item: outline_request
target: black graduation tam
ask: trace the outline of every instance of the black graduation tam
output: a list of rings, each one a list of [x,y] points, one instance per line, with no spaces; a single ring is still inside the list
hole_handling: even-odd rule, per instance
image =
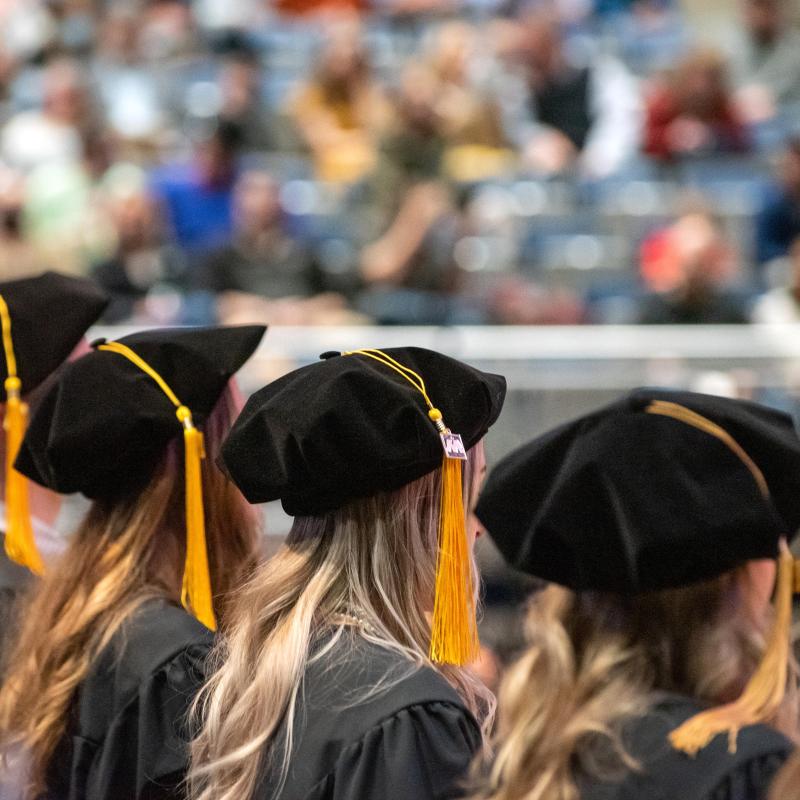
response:
[[[147,483],[169,441],[181,435],[182,427],[176,416],[176,407],[152,377],[127,358],[115,352],[97,349],[67,366],[34,415],[16,461],[15,468],[39,484],[61,493],[80,492],[90,498],[112,497]],[[143,331],[118,340],[153,368],[191,412],[195,425],[201,426],[220,398],[229,380],[255,351],[266,329],[262,326],[182,328]]]
[[[408,379],[387,365],[360,353],[347,354],[329,353],[322,361],[294,370],[252,395],[223,445],[222,458],[231,477],[251,504],[279,499],[287,513],[294,516],[316,515],[338,508],[353,499],[400,488],[442,466],[443,447],[423,395]],[[505,400],[505,378],[484,372],[432,350],[409,347],[377,351],[421,376],[433,405],[441,410],[446,427],[461,436],[466,450],[477,444],[497,418]]]
[[[800,441],[788,415],[753,403],[685,392],[639,389],[613,404],[558,428],[526,444],[501,461],[492,472],[478,504],[477,515],[510,564],[534,576],[574,589],[633,593],[686,585],[714,577],[752,559],[777,557],[780,537],[792,538],[800,525]]]
[[[49,272],[37,276],[0,283],[0,295],[7,305],[11,324],[11,337],[16,364],[16,373],[20,380],[22,395],[27,394],[38,386],[66,360],[88,328],[100,317],[108,302],[107,296],[92,281]],[[3,384],[9,373],[5,348],[0,347],[0,363],[2,367],[2,379],[0,383],[0,402],[6,402],[6,390]]]

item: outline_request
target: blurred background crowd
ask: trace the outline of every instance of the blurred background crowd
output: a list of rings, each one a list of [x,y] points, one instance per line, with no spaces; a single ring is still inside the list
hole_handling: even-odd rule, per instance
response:
[[[91,276],[114,296],[105,322],[147,324],[265,321],[288,324],[510,324],[790,322],[800,320],[800,16],[789,0],[736,0],[699,26],[677,0],[1,0],[0,5],[0,275],[6,279],[50,268]]]

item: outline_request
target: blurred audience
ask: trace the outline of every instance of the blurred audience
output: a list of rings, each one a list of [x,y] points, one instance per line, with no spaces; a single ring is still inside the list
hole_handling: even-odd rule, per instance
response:
[[[94,266],[90,275],[110,296],[110,302],[102,321],[112,324],[130,321],[154,324],[168,324],[177,321],[180,309],[179,292],[186,289],[186,264],[180,251],[166,241],[166,232],[157,202],[147,191],[143,176],[137,176],[133,168],[110,188],[107,206],[110,220],[116,233],[115,249],[111,255]]]
[[[481,40],[472,26],[463,22],[448,22],[439,29],[433,41],[425,66],[430,72],[427,82],[431,85],[433,113],[438,121],[439,132],[447,148],[444,154],[444,171],[451,178],[461,181],[480,180],[513,170],[515,160],[507,142],[498,107],[485,86],[480,86],[472,70],[480,61],[479,45]],[[427,78],[419,71],[414,76],[414,82],[424,85]],[[406,79],[406,96],[410,93],[410,79]]]
[[[90,126],[95,122],[93,105],[85,73],[77,62],[66,59],[58,59],[50,62],[42,72],[41,107],[19,111],[5,124],[0,132],[0,157],[8,165],[23,170],[30,170],[45,163],[64,161],[77,162],[83,157],[83,137]]]
[[[241,130],[241,147],[248,151],[276,151],[290,148],[293,144],[287,122],[265,104],[261,93],[263,71],[258,53],[242,39],[235,40],[222,59],[218,79],[220,98],[219,118]]]
[[[783,111],[797,115],[800,111],[800,33],[795,27],[789,0],[739,0],[742,7],[742,20],[730,48],[733,75],[738,89],[739,106],[750,121],[756,123],[771,119]]]
[[[384,91],[372,71],[369,58],[361,39],[361,27],[355,22],[341,22],[328,28],[327,37],[311,79],[298,88],[290,99],[288,111],[313,159],[316,174],[321,180],[337,182],[353,182],[364,177],[375,166],[377,140],[388,121],[390,109]]]
[[[800,137],[794,137],[787,143],[780,159],[776,179],[766,190],[756,219],[756,260],[762,267],[772,260],[787,256],[792,244],[800,234]]]
[[[758,323],[800,323],[800,237],[792,243],[788,257],[782,265],[785,277],[783,284],[772,289],[758,299],[753,309],[752,316],[752,321]]]
[[[358,309],[382,324],[462,324],[484,322],[484,313],[458,294],[463,276],[454,257],[455,245],[464,233],[468,220],[464,210],[456,207],[446,187],[437,181],[418,182],[408,189],[393,220],[386,231],[376,240],[365,246],[361,254],[360,269],[365,288],[359,299]]]
[[[620,62],[607,55],[592,57],[586,64],[571,58],[556,21],[547,15],[535,14],[526,19],[505,37],[502,55],[523,79],[522,97],[518,88],[501,90],[507,116],[507,130],[520,150],[524,164],[534,171],[547,175],[562,174],[574,169],[590,177],[602,177],[612,174],[635,153],[640,129],[640,103],[634,79]]]
[[[696,264],[702,264],[702,269],[716,282],[725,282],[731,279],[735,273],[737,256],[735,250],[723,233],[704,199],[690,196],[682,201],[684,209],[671,224],[648,235],[640,247],[640,274],[646,289],[659,293],[670,292],[684,282],[687,269]]]
[[[215,317],[225,323],[256,319],[274,324],[316,324],[340,317],[345,307],[344,299],[332,293],[324,293],[323,276],[311,249],[288,232],[280,202],[280,186],[267,172],[247,171],[237,181],[234,194],[233,235],[229,242],[208,252],[195,276],[193,287],[216,298]]]
[[[0,170],[0,273],[5,281],[35,275],[46,266],[40,254],[23,231],[23,214],[25,195],[25,183],[22,175],[13,170],[7,168]]]
[[[654,237],[644,244],[642,270],[644,281],[653,291],[644,299],[638,321],[642,324],[733,324],[747,322],[746,307],[740,298],[728,288],[735,265],[732,248],[726,241],[718,222],[707,211],[693,210],[681,216],[662,234]]]
[[[241,130],[233,123],[221,121],[211,130],[201,137],[194,146],[190,161],[179,160],[155,171],[152,177],[152,191],[161,203],[176,243],[191,253],[219,243],[230,236],[232,228],[232,197],[238,169],[237,158],[241,144]]]
[[[708,49],[697,49],[688,54],[671,72],[655,83],[648,98],[643,150],[648,155],[661,161],[669,161],[689,157],[748,152],[751,146],[746,126],[737,108],[729,85],[726,62],[718,52]]]
[[[800,38],[788,0],[739,0],[739,11],[707,31],[727,57],[705,48],[686,51],[690,18],[675,0],[556,0],[552,3],[488,0],[284,0],[269,7],[256,0],[112,0],[102,3],[10,0],[0,6],[0,270],[6,277],[46,267],[93,275],[114,294],[109,321],[159,322],[252,319],[311,322],[551,324],[631,320],[645,284],[648,316],[706,319],[731,316],[720,309],[742,305],[726,287],[732,275],[754,295],[780,280],[793,241],[800,235],[800,146],[795,141],[800,113]],[[687,212],[680,199],[685,188],[698,185],[712,198],[708,211]],[[764,191],[770,162],[787,140],[778,178]]]
[[[117,2],[110,5],[108,13],[102,23],[98,38],[98,47],[91,66],[91,73],[104,107],[108,126],[115,136],[134,144],[155,146],[155,139],[165,128],[166,120],[159,89],[157,72],[150,66],[142,63],[142,41],[143,29],[135,6]]]

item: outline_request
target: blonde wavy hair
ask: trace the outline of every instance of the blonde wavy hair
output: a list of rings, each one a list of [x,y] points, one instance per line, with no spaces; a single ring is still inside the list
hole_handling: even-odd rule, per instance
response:
[[[322,630],[340,634],[347,622],[341,614],[357,615],[365,624],[355,630],[366,639],[399,654],[410,666],[433,666],[428,658],[435,584],[441,469],[394,491],[356,500],[324,516],[297,518],[283,548],[258,570],[237,598],[215,654],[218,669],[197,700],[195,712],[203,727],[192,747],[191,791],[198,800],[245,800],[253,796],[263,764],[269,759],[281,764],[281,786],[285,780],[294,732],[294,711],[312,647]],[[494,697],[467,669],[436,665],[487,730],[494,714]],[[483,463],[481,442],[471,450],[463,473],[464,497],[474,499],[479,482],[478,465]],[[397,676],[387,677],[381,687],[384,691]]]
[[[12,750],[24,752],[28,765],[28,797],[37,797],[46,787],[48,764],[65,732],[71,703],[96,658],[130,617],[147,599],[164,598],[179,603],[185,547],[185,496],[182,439],[171,442],[159,466],[145,489],[111,501],[94,501],[58,564],[49,570],[26,603],[17,609],[23,625],[10,655],[5,681],[0,690],[0,765]],[[216,614],[224,620],[230,592],[250,576],[257,562],[258,530],[252,510],[237,490],[213,464],[221,444],[235,417],[233,394],[228,387],[204,426],[208,456],[203,476],[209,558]]]
[[[477,778],[472,800],[579,800],[576,777],[614,781],[639,765],[626,748],[622,733],[624,723],[647,712],[657,691],[681,693],[715,705],[736,699],[761,660],[769,619],[757,619],[750,604],[750,573],[743,568],[693,586],[628,597],[598,593],[575,593],[552,585],[531,600],[526,625],[529,648],[509,671],[499,691],[500,722],[496,736],[497,756],[490,768]],[[797,742],[798,738],[797,668],[792,659],[788,691],[773,724]]]

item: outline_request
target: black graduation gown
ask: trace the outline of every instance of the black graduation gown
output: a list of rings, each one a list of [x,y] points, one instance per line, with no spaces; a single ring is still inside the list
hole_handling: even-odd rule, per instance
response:
[[[418,668],[400,656],[346,632],[328,655],[308,667],[298,697],[293,744],[287,779],[276,799],[283,800],[444,800],[460,796],[459,786],[481,741],[480,728],[455,691],[438,672],[430,668]],[[254,800],[272,800],[279,778],[279,757],[266,762]]]
[[[0,532],[0,671],[7,655],[6,651],[19,629],[19,621],[16,617],[16,607],[21,597],[33,581],[33,576],[28,570],[11,561],[5,551],[5,534]]]
[[[186,715],[191,702],[204,681],[205,660],[213,643],[213,634],[182,609],[164,600],[153,600],[144,604],[104,650],[80,687],[73,703],[67,733],[57,748],[48,773],[48,789],[41,800],[148,800],[184,797],[180,784],[186,773],[188,756]]]
[[[667,695],[644,717],[632,723],[625,736],[630,751],[638,758],[643,767],[642,771],[627,773],[621,781],[610,783],[585,780],[579,783],[581,800],[704,800],[766,800],[772,779],[794,749],[792,743],[780,733],[765,725],[748,726],[739,732],[736,753],[728,753],[728,736],[719,735],[693,758],[671,748],[667,735],[684,721],[703,709],[694,700],[676,695]]]

